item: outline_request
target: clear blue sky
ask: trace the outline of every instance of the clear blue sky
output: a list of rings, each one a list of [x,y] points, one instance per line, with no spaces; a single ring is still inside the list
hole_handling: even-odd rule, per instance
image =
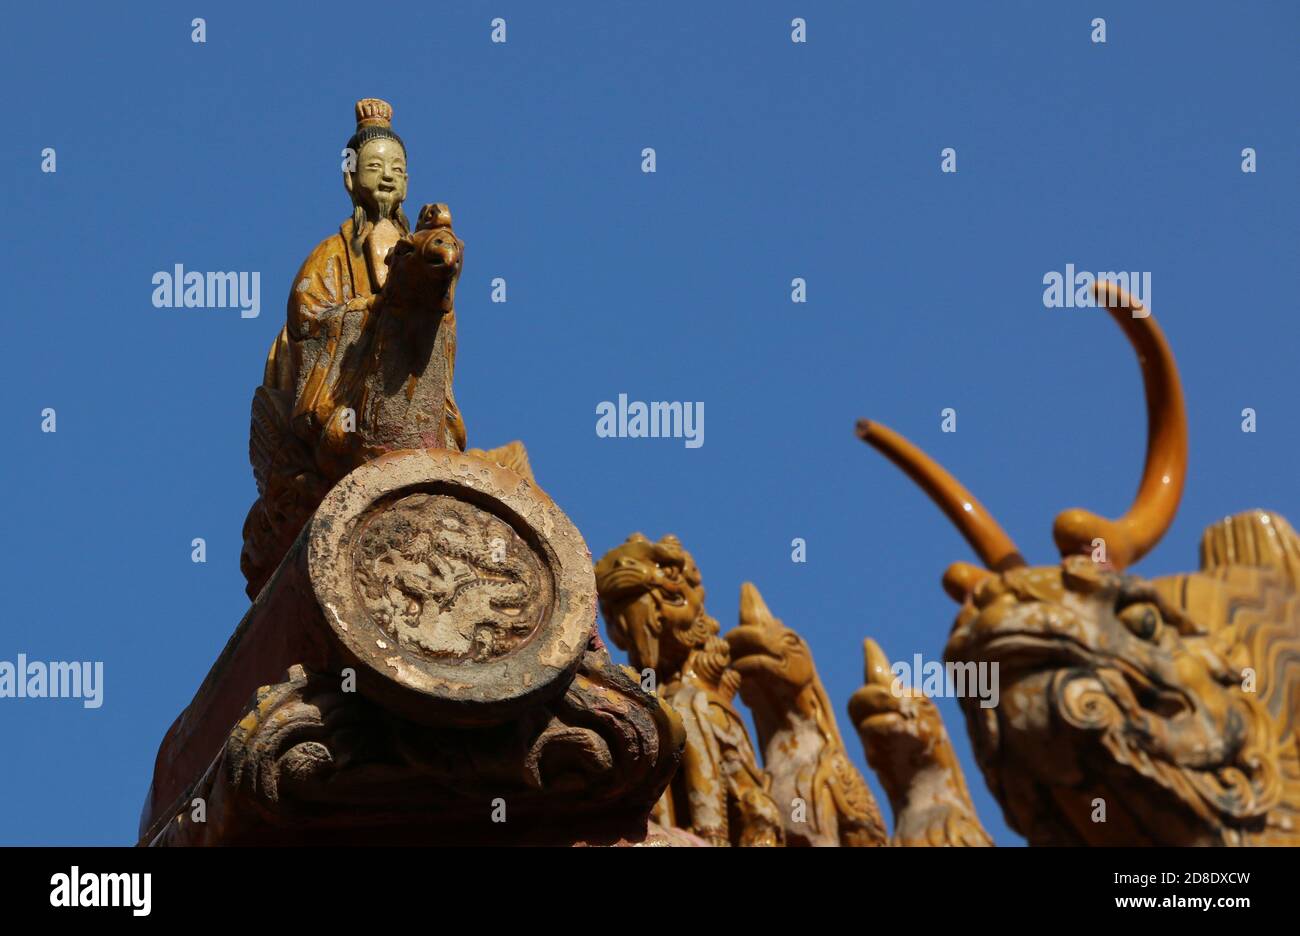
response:
[[[1300,416],[1296,411],[1299,8],[1295,3],[789,3],[605,5],[502,2],[374,6],[325,3],[17,5],[6,12],[2,58],[9,113],[3,155],[9,321],[4,369],[6,580],[0,659],[104,660],[105,703],[0,700],[0,843],[132,843],[156,748],[247,607],[238,565],[241,523],[256,492],[247,459],[248,408],[296,266],[349,212],[338,169],[358,96],[390,99],[412,166],[409,205],[447,201],[468,251],[459,293],[457,391],[474,446],[524,439],[540,482],[577,523],[596,557],[636,530],[680,535],[703,569],[711,614],[732,626],[742,580],[755,580],[775,612],[808,637],[857,762],[862,755],[842,707],[861,680],[861,638],[874,635],[893,658],[940,655],[955,609],[938,586],[945,565],[971,554],[935,508],[852,433],[856,417],[877,417],[925,446],[976,492],[1034,562],[1052,562],[1051,518],[1068,505],[1117,514],[1135,491],[1144,444],[1142,390],[1132,354],[1104,313],[1042,306],[1043,274],[1064,269],[1152,271],[1155,309],[1181,364],[1191,422],[1191,475],[1177,524],[1139,571],[1150,575],[1192,568],[1200,529],[1223,514],[1260,505],[1296,517]],[[153,308],[151,276],[179,262],[190,269],[261,271],[263,313]],[[596,437],[595,406],[618,397],[705,402],[705,445]],[[957,707],[942,704],[983,819],[1000,844],[1016,843],[973,765]],[[808,18],[808,44],[790,43],[791,17]],[[508,43],[489,43],[491,17],[508,19]],[[505,276],[510,301],[490,304],[489,282]],[[958,174],[939,173],[942,148],[958,150]],[[191,17],[207,17],[207,44],[190,42]],[[807,278],[808,303],[789,302],[793,276]],[[1107,18],[1107,44],[1088,41],[1095,16]],[[1240,172],[1242,148],[1258,150],[1258,173]],[[958,410],[958,433],[939,432],[944,407]],[[1242,408],[1258,410],[1258,433],[1240,432]],[[208,563],[191,563],[192,538],[207,538]],[[807,564],[789,561],[793,537],[807,539]],[[42,148],[56,148],[58,173],[41,174]],[[39,431],[43,408],[58,410],[57,434]],[[657,149],[657,174],[639,171],[645,146]]]

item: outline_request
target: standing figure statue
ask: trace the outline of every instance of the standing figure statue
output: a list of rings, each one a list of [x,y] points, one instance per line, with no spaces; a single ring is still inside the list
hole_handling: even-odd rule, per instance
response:
[[[289,293],[286,323],[269,352],[263,380],[253,399],[250,456],[260,497],[246,517],[241,564],[250,598],[256,596],[332,485],[355,467],[386,452],[404,449],[466,447],[466,429],[451,392],[456,348],[454,297],[465,245],[452,233],[450,213],[445,205],[426,205],[412,233],[403,209],[408,183],[405,145],[391,127],[392,108],[380,99],[363,99],[356,104],[356,131],[348,142],[343,180],[354,210],[335,233],[322,240],[303,263]]]
[[[770,780],[757,764],[745,725],[732,703],[740,678],[731,667],[728,643],[719,636],[719,623],[704,611],[700,572],[691,556],[671,534],[654,543],[638,532],[602,558],[595,568],[601,608],[613,642],[628,653],[632,666],[645,677],[653,674],[656,691],[681,718],[686,730],[686,746],[681,766],[652,817],[663,826],[684,828],[713,845],[774,846],[783,844],[783,819],[769,792]]]

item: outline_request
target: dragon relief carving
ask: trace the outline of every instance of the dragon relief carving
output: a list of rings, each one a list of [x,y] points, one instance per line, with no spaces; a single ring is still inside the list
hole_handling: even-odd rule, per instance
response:
[[[482,661],[507,655],[534,632],[548,614],[553,600],[553,587],[541,560],[506,521],[472,504],[447,495],[413,493],[377,513],[361,528],[354,547],[355,581],[359,596],[372,618],[401,645],[436,658]]]
[[[1125,516],[1113,521],[1077,509],[1058,515],[1054,535],[1063,558],[1059,565],[1029,568],[1006,533],[964,487],[911,443],[878,423],[860,422],[858,434],[897,464],[941,506],[986,566],[957,563],[944,574],[944,587],[962,606],[944,652],[948,661],[992,663],[999,667],[1001,702],[983,709],[974,698],[961,700],[977,760],[1010,825],[1035,845],[1300,845],[1300,540],[1283,517],[1257,509],[1212,524],[1202,539],[1200,571],[1146,580],[1124,571],[1153,547],[1173,522],[1187,467],[1186,421],[1181,387],[1170,349],[1150,312],[1122,290],[1103,281],[1095,293],[1137,350],[1147,398],[1149,434],[1145,467],[1136,500]]]

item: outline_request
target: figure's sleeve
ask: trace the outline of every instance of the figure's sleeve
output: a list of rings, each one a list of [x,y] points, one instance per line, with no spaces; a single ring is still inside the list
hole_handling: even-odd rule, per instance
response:
[[[320,336],[337,337],[344,308],[353,297],[351,284],[345,258],[333,248],[332,238],[320,245],[304,263],[295,279],[288,301],[287,320],[291,339],[298,340]]]
[[[330,382],[333,359],[337,351],[350,301],[355,298],[349,269],[338,237],[331,237],[322,242],[304,262],[290,291],[287,308],[287,329],[296,382],[293,418],[299,431],[309,431],[316,420],[326,418],[328,414],[316,412],[322,392]]]

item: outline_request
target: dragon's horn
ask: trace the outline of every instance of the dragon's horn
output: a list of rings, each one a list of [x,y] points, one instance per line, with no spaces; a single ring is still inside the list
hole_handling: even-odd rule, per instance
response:
[[[881,424],[863,419],[857,423],[857,435],[878,450],[906,473],[939,506],[961,533],[987,567],[998,572],[1025,564],[1014,543],[976,498],[942,467],[905,438]],[[963,592],[974,586],[974,577],[968,575],[962,585]]]
[[[1095,539],[1104,540],[1107,561],[1114,569],[1123,569],[1151,550],[1172,523],[1183,489],[1187,463],[1187,430],[1185,409],[1180,381],[1170,348],[1151,314],[1142,304],[1113,283],[1100,281],[1093,288],[1099,304],[1105,306],[1135,348],[1142,373],[1148,413],[1148,440],[1145,464],[1139,490],[1128,512],[1113,521],[1080,509],[1067,510],[1056,517],[1053,534],[1062,556],[1093,552]]]

